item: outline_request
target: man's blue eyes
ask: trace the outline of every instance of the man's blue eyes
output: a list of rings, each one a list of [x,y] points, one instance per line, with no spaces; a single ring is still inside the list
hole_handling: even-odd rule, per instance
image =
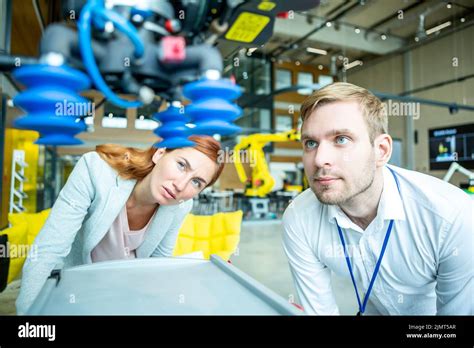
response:
[[[339,136],[337,137],[336,138],[335,143],[339,145],[344,145],[348,143],[350,139],[348,137],[344,136]],[[307,140],[305,143],[305,147],[309,149],[313,149],[317,147],[318,145],[318,143],[316,141],[312,140]]]
[[[347,143],[350,140],[346,137],[344,136],[340,136],[336,138],[336,143],[338,144],[342,144],[342,145]],[[343,140],[344,141],[339,141],[339,140]]]

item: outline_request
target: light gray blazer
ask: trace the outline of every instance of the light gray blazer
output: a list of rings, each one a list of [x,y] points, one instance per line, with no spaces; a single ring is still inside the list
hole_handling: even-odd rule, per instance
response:
[[[83,155],[75,167],[53,206],[50,214],[35,240],[32,248],[24,265],[20,293],[16,303],[18,314],[24,314],[37,296],[52,270],[58,267],[70,267],[78,265],[92,263],[91,252],[94,248],[103,238],[125,204],[136,184],[136,180],[124,180],[95,152],[90,152]],[[136,251],[137,258],[158,257],[170,257],[175,245],[180,226],[192,208],[192,199],[178,205],[168,206],[160,206],[150,225],[143,243]]]

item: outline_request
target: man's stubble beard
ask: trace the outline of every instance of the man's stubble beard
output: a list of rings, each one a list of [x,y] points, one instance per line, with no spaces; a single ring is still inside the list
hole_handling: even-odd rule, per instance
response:
[[[369,161],[363,171],[363,175],[359,176],[357,184],[352,185],[352,189],[348,192],[344,192],[344,184],[342,190],[335,195],[330,196],[326,196],[325,193],[326,191],[330,190],[330,186],[322,186],[319,192],[313,187],[314,183],[311,187],[317,198],[321,203],[329,205],[340,205],[348,202],[357,196],[367,191],[372,185],[374,181],[375,175],[375,160],[373,155],[372,157],[372,161]],[[339,179],[345,182],[345,179]]]

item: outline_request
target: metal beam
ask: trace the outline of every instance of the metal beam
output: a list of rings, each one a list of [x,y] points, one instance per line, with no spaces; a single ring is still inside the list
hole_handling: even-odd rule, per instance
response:
[[[409,115],[411,116],[405,118],[405,166],[407,169],[414,170],[415,158],[414,128],[414,119],[413,115]],[[411,62],[412,60],[411,54],[413,52],[409,51],[403,54],[403,69],[404,77],[403,82],[405,91],[413,89],[413,80],[412,82],[413,75]]]
[[[395,51],[389,54],[372,59],[370,59],[369,55],[359,58],[365,63],[363,65],[353,69],[350,73],[354,72],[364,70],[397,56],[404,54],[406,52],[411,51],[422,46],[429,44],[463,30],[468,28],[474,25],[474,19],[466,22],[453,27],[451,29],[447,28],[448,29],[443,30],[438,34],[429,36],[425,39],[418,42],[414,42],[411,44],[406,45]],[[466,17],[474,14],[473,12],[466,16]]]
[[[288,34],[292,36],[297,37],[301,35],[301,32],[306,32],[307,34],[299,38],[286,47],[281,48],[281,47],[269,53],[274,56],[282,55],[281,54],[292,48],[292,46],[297,45],[312,36],[325,27],[326,22],[331,21],[335,21],[342,18],[346,15],[353,9],[359,5],[358,3],[354,3],[347,8],[338,13],[333,17],[326,19],[317,21],[321,23],[318,23],[313,29],[312,24],[306,23],[306,15],[294,14],[295,18],[289,19],[292,21],[297,21],[298,16],[301,24],[306,24],[307,28],[301,28],[297,30],[289,30],[283,31],[283,34]],[[276,34],[278,28],[277,27],[278,23],[286,23],[277,17],[275,25],[274,32]],[[347,2],[341,6],[344,7],[347,3]]]
[[[375,30],[382,25],[396,18],[397,18],[398,12],[401,10],[406,16],[406,12],[408,12],[416,8],[420,5],[423,4],[423,1],[419,0],[418,1],[408,6],[399,10],[393,14],[390,15],[384,18],[370,26],[368,29],[369,32]]]
[[[343,47],[347,49],[361,50],[375,54],[386,54],[397,50],[403,47],[406,43],[404,39],[390,35],[384,40],[378,37],[374,39],[366,39],[366,29],[361,28],[360,33],[356,33],[353,26],[343,23],[338,23],[339,30],[336,30],[334,24],[330,27],[325,26],[328,21],[320,18],[313,19],[313,25],[308,24],[305,15],[295,14],[293,19],[283,19],[277,18],[274,30],[274,35],[281,35],[298,37],[302,33],[306,32],[309,33],[291,43],[289,47],[276,49],[270,54],[275,55],[280,55],[284,52],[301,43],[306,39],[320,42],[327,45],[334,46]]]
[[[12,5],[12,1],[6,0],[0,0],[0,53],[8,54],[10,51],[11,27]],[[0,96],[1,100],[0,113],[0,173],[3,173],[4,157],[4,145],[6,121],[7,103],[7,99],[5,93],[5,88],[4,77],[0,74]],[[4,209],[1,205],[3,193],[3,178],[0,178],[0,213]],[[6,226],[0,226],[2,228]]]

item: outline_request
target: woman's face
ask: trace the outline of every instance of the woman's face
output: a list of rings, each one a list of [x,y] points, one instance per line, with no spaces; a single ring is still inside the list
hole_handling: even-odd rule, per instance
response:
[[[205,155],[194,148],[188,147],[166,152],[161,148],[156,151],[153,157],[153,161],[155,165],[151,173],[150,182],[150,190],[155,200],[161,205],[174,205],[192,198],[204,189],[212,179],[218,169],[218,165]]]

